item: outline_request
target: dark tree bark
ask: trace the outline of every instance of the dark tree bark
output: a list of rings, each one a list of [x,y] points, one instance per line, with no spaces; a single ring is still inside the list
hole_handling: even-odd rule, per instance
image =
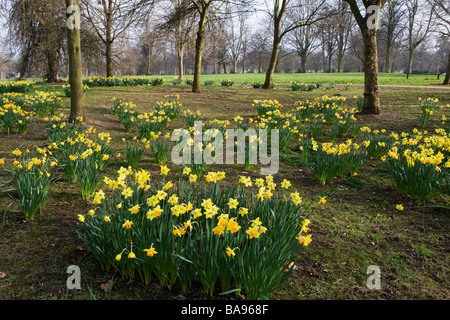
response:
[[[364,47],[364,68],[365,80],[364,105],[361,114],[380,114],[379,86],[378,71],[378,62],[377,43],[376,30],[372,30],[368,29],[363,33]]]
[[[362,34],[364,46],[364,67],[365,79],[364,102],[363,108],[360,114],[373,114],[377,115],[380,114],[379,83],[378,76],[378,63],[377,40],[377,28],[369,27],[369,18],[373,18],[367,14],[363,16],[357,0],[345,0],[350,6],[352,12],[358,24]],[[363,3],[366,10],[372,5],[376,5],[381,9],[388,0],[365,0]]]
[[[443,85],[447,85],[450,84],[450,53],[449,51],[448,60],[447,67],[446,76],[444,80]]]
[[[77,121],[81,117],[85,122],[86,118],[84,103],[84,96],[82,80],[82,66],[80,29],[75,27],[71,28],[67,28],[68,40],[69,66],[69,80],[71,91],[71,106],[69,120],[70,123]],[[65,0],[67,8],[74,6],[80,7],[80,0]],[[70,11],[67,15],[68,19],[71,16]]]
[[[47,83],[50,83],[59,82],[60,80],[58,73],[58,58],[57,51],[53,49],[54,50],[48,50],[47,53],[48,70],[47,77]]]
[[[201,79],[202,61],[204,45],[205,32],[206,22],[206,17],[209,7],[209,5],[203,9],[200,13],[200,17],[199,21],[196,41],[195,48],[194,76],[192,92],[197,93],[201,93]]]

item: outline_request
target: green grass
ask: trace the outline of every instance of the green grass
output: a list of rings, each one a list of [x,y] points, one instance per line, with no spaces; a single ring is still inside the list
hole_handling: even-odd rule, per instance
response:
[[[290,84],[291,81],[296,81],[304,83],[315,83],[320,82],[324,84],[334,83],[337,84],[364,84],[364,73],[307,73],[303,74],[297,73],[276,73],[274,76],[274,82],[278,84]],[[406,74],[400,73],[379,73],[379,85],[386,85],[419,86],[441,85],[443,80],[443,75],[438,81],[436,75],[410,75],[409,79],[406,79]],[[240,86],[241,83],[264,82],[265,78],[265,74],[251,73],[239,73],[235,74],[205,74],[201,76],[202,84],[207,80],[215,80],[215,86],[220,85],[221,80],[231,79],[235,82],[233,86]],[[165,85],[174,86],[171,82],[175,76],[161,76],[165,81]],[[42,79],[34,78],[30,78],[29,81],[36,82],[42,81]],[[194,76],[187,74],[184,79],[189,79]],[[160,76],[143,76],[150,78],[161,77]],[[1,81],[12,81],[10,80],[0,80]],[[63,80],[68,81],[65,77]]]
[[[364,73],[334,73],[330,74],[324,73],[288,74],[282,74],[278,73],[274,75],[274,82],[278,84],[288,84],[292,81],[295,81],[307,83],[315,83],[320,82],[324,84],[332,83],[339,84],[364,84]],[[437,76],[431,75],[411,75],[409,79],[406,79],[406,74],[393,74],[379,73],[379,85],[401,85],[416,86],[439,85],[442,83],[443,79],[437,81]],[[212,79],[218,82],[222,79],[230,79],[235,82],[235,86],[242,82],[264,82],[265,78],[265,74],[219,74],[217,75],[202,75],[202,80]],[[186,78],[190,77],[188,74]]]

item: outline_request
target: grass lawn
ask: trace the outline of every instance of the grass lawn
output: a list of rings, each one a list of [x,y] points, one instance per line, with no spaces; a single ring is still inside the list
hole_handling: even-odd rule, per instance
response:
[[[330,74],[326,73],[286,74],[278,73],[274,75],[274,82],[278,84],[288,84],[292,81],[296,81],[304,83],[315,83],[319,82],[325,84],[333,83],[338,84],[364,84],[364,73],[334,73]],[[444,78],[442,75],[438,81],[436,75],[410,75],[409,79],[406,79],[406,74],[395,74],[379,73],[379,85],[397,85],[418,86],[441,85]],[[230,79],[237,83],[245,82],[249,83],[256,82],[264,82],[265,78],[265,74],[221,74],[217,75],[203,75],[201,80],[206,80],[210,79],[215,80],[217,84],[223,79]],[[165,77],[163,78],[171,80],[174,77]],[[186,75],[187,80],[193,76]]]
[[[274,76],[274,82],[278,84],[288,84],[293,81],[297,81],[303,83],[319,83],[327,84],[331,83],[340,84],[364,84],[364,73],[305,73],[307,74],[294,73],[290,74],[286,73],[276,73]],[[441,86],[445,75],[441,75],[438,81],[437,75],[410,75],[409,79],[406,78],[406,74],[400,73],[379,73],[379,85],[386,85],[419,86]],[[235,74],[214,74],[202,75],[202,83],[206,80],[214,80],[216,85],[220,84],[221,80],[225,80],[229,79],[233,81],[237,84],[245,83],[250,84],[254,82],[264,82],[265,78],[265,74],[251,73],[239,73]],[[167,82],[173,80],[174,76],[160,76]],[[32,82],[41,82],[41,79],[27,79]],[[193,75],[186,75],[184,79],[192,79]],[[144,77],[154,78],[159,77],[156,75]],[[10,80],[0,80],[0,82]],[[63,80],[68,81],[64,77]]]
[[[311,217],[312,243],[307,247],[299,247],[293,275],[272,295],[273,299],[450,299],[450,234],[449,195],[443,195],[423,207],[397,191],[395,182],[382,162],[374,159],[365,162],[357,176],[338,178],[330,185],[320,186],[311,175],[309,167],[304,163],[297,144],[293,142],[280,156],[280,171],[275,177],[276,184],[287,178],[305,199],[327,196],[328,202]],[[10,187],[6,174],[0,173],[0,259],[0,299],[172,299],[182,296],[191,299],[208,299],[197,285],[185,293],[179,286],[161,287],[156,280],[146,286],[138,281],[123,280],[118,273],[101,271],[97,261],[75,233],[81,228],[76,215],[86,212],[90,204],[82,200],[77,188],[62,178],[52,187],[50,199],[33,222],[25,222],[7,194]],[[121,138],[132,138],[136,132],[125,132],[115,116],[110,114],[112,97],[134,102],[139,112],[151,111],[166,95],[178,94],[184,110],[200,111],[210,119],[232,120],[237,115],[247,118],[256,118],[257,114],[252,106],[253,99],[277,99],[284,107],[283,112],[293,109],[296,101],[311,100],[322,95],[341,95],[347,98],[345,106],[355,106],[353,97],[363,95],[363,88],[356,86],[346,90],[339,86],[330,91],[294,92],[283,86],[270,91],[235,85],[229,88],[217,86],[203,88],[203,94],[193,94],[187,85],[174,86],[167,84],[161,87],[151,87],[148,93],[137,87],[92,88],[85,97],[88,118],[85,125],[111,133],[113,149],[125,153]],[[414,128],[420,129],[420,110],[417,98],[439,98],[441,105],[450,104],[449,90],[437,89],[381,87],[381,115],[358,117],[360,123],[374,129],[411,133]],[[49,145],[43,119],[36,118],[32,121],[26,134],[8,136],[0,133],[0,159],[12,160],[11,151]],[[320,75],[312,74],[298,75],[276,75],[275,82],[286,83],[292,80],[308,82],[362,83],[362,74]],[[380,84],[410,84],[421,85],[436,84],[434,77],[413,76],[408,83],[405,75],[388,75],[380,74]],[[82,271],[82,289],[69,291],[66,287],[68,265],[78,265]],[[240,165],[210,167],[211,171],[224,170],[231,181],[239,174],[259,177],[259,168],[245,172]],[[381,290],[367,289],[367,268],[372,265],[380,266],[381,274]],[[203,76],[203,78],[230,78],[236,81],[262,81],[263,75],[230,75]],[[153,160],[151,152],[147,150],[140,167],[157,174],[159,167]],[[441,115],[449,112],[447,107],[435,113],[425,129],[431,131],[440,126]],[[106,174],[112,176],[124,162],[115,159],[106,168]],[[60,92],[65,104],[64,113],[69,113],[69,102],[60,88],[49,86],[47,90]],[[169,131],[183,126],[183,113],[168,126]],[[110,291],[103,288],[111,279],[114,283]],[[396,210],[395,205],[402,203],[405,211]],[[169,162],[169,166],[177,173],[177,168]]]

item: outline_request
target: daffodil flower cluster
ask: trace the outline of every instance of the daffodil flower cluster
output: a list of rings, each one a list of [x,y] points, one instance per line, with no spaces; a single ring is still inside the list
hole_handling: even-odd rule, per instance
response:
[[[187,290],[197,278],[207,294],[213,294],[216,282],[220,281],[223,290],[228,290],[232,284],[244,290],[249,298],[257,298],[261,295],[270,296],[271,292],[283,283],[287,274],[292,271],[288,266],[294,258],[300,241],[303,246],[310,244],[310,236],[301,242],[298,237],[308,231],[305,222],[311,211],[305,209],[300,195],[293,191],[290,199],[276,191],[277,184],[272,176],[254,179],[246,176],[239,177],[238,182],[223,187],[220,182],[226,178],[225,172],[209,172],[197,182],[188,181],[192,171],[187,167],[178,181],[171,180],[170,168],[161,165],[160,177],[152,178],[148,171],[121,167],[115,180],[107,177],[103,181],[106,188],[98,191],[93,195],[92,203],[94,207],[86,214],[80,213],[79,221],[84,229],[80,236],[89,246],[103,267],[108,269],[114,266],[128,279],[140,274],[143,281],[148,282],[154,274],[162,284],[172,284],[178,281]],[[291,189],[291,183],[285,179],[279,183],[282,189]],[[246,269],[249,265],[258,268],[250,275]],[[260,190],[265,190],[263,200],[257,200]],[[122,257],[125,252],[128,258]]]

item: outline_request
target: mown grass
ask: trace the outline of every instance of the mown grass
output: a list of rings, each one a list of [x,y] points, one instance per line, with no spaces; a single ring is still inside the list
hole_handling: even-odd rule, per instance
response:
[[[293,81],[304,83],[318,83],[329,84],[331,83],[344,85],[349,84],[360,85],[364,84],[364,73],[358,73],[346,72],[344,73],[278,73],[274,74],[274,82],[277,84],[289,84]],[[379,73],[379,85],[424,86],[441,86],[445,75],[441,75],[438,80],[436,74],[424,74],[410,75],[408,80],[405,73]],[[207,80],[215,80],[214,86],[220,86],[220,81],[229,79],[235,82],[233,86],[238,86],[246,84],[247,86],[254,82],[264,83],[265,77],[265,73],[238,73],[234,74],[229,73],[225,74],[202,74],[201,79],[202,84]],[[143,77],[151,78],[162,77],[167,85],[176,77],[172,75],[163,76],[152,75]],[[34,78],[30,78],[29,81],[36,83],[42,82],[42,79]],[[184,79],[192,79],[193,75],[187,74]],[[0,82],[5,81],[14,81],[12,80],[0,79]],[[67,78],[62,78],[63,81],[67,81]]]
[[[442,197],[424,207],[419,207],[406,196],[398,193],[394,182],[385,167],[375,160],[365,163],[357,177],[338,178],[332,185],[319,186],[311,176],[307,164],[293,142],[289,149],[281,155],[281,168],[275,179],[278,184],[286,177],[299,190],[305,200],[327,196],[328,203],[312,217],[311,232],[314,240],[308,247],[299,249],[295,272],[285,285],[274,293],[271,299],[450,299],[449,259],[448,246],[450,242],[448,197]],[[76,214],[85,213],[89,204],[83,201],[77,189],[62,178],[52,189],[50,201],[46,205],[43,213],[32,222],[24,222],[5,191],[0,191],[0,273],[6,274],[0,281],[0,299],[172,299],[180,295],[189,299],[207,299],[198,286],[184,293],[176,286],[170,288],[162,287],[155,282],[145,287],[138,281],[132,282],[124,281],[115,272],[104,272],[75,234],[80,228]],[[294,92],[282,87],[269,91],[237,86],[225,89],[219,86],[205,87],[202,94],[192,94],[188,85],[151,87],[148,94],[138,87],[94,88],[86,95],[87,125],[112,134],[114,150],[124,153],[123,137],[131,138],[135,133],[126,133],[115,116],[109,113],[112,97],[136,103],[139,112],[149,111],[168,94],[179,94],[184,110],[200,111],[212,119],[231,119],[236,115],[257,118],[251,102],[256,99],[278,99],[287,112],[299,100],[313,99],[324,94],[332,95],[339,94],[348,98],[346,105],[354,105],[353,96],[362,94],[362,87],[355,86],[347,91],[340,87],[330,91]],[[450,103],[450,97],[446,90],[411,88],[388,88],[382,87],[382,112],[381,116],[367,116],[358,118],[361,123],[373,128],[409,132],[420,125],[420,109],[417,102],[418,97],[437,97],[444,104]],[[14,136],[0,135],[0,158],[11,159],[10,152],[16,148],[25,149],[48,144],[42,119],[34,119],[26,135]],[[78,265],[82,271],[82,289],[71,291],[66,289],[67,269],[71,265]],[[381,268],[381,290],[371,290],[366,287],[367,269],[372,264]],[[154,162],[150,152],[146,152],[140,166],[156,174],[159,168]],[[239,165],[216,168],[226,171],[230,180],[244,172]],[[426,129],[431,130],[440,126],[440,114],[449,111],[444,109],[433,117]],[[106,174],[111,175],[124,163],[119,159],[107,165]],[[183,121],[181,116],[169,125],[169,130],[181,127]],[[258,178],[260,172],[257,168],[244,173]],[[394,209],[401,202],[406,208],[401,212]],[[49,86],[46,90],[59,91],[59,87]],[[104,285],[110,281],[114,283],[107,291]],[[8,177],[2,173],[0,180],[7,181]],[[62,112],[68,113],[68,99],[66,105]],[[178,174],[181,169],[171,166]],[[1,190],[10,188],[6,183]]]

